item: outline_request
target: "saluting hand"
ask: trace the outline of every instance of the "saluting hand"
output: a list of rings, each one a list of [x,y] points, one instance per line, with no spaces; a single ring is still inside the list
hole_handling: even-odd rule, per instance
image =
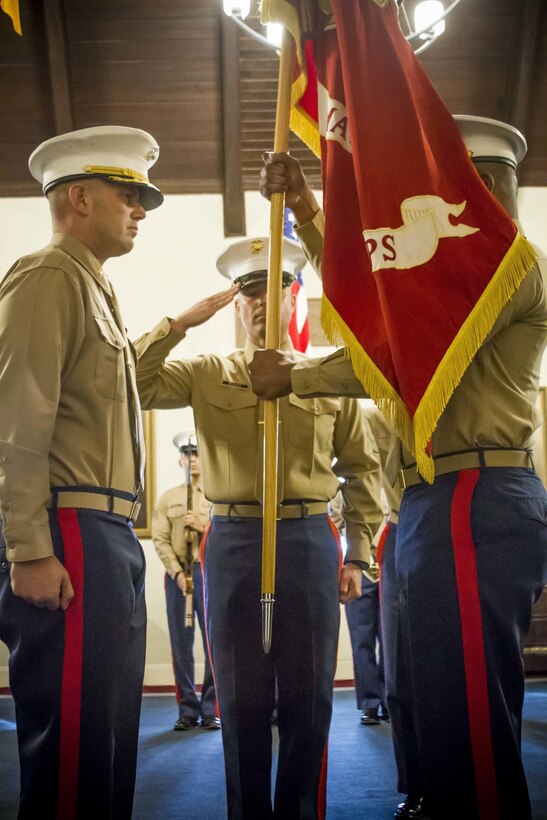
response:
[[[46,608],[51,611],[55,611],[59,609],[66,610],[74,596],[74,590],[68,572],[61,562],[54,556],[50,556],[40,559],[11,563],[11,585],[13,593],[29,604],[39,608]]]
[[[239,285],[234,285],[228,289],[220,292],[201,300],[187,310],[178,315],[175,319],[171,321],[171,328],[180,335],[184,335],[188,329],[198,326],[207,321],[220,310],[231,302],[239,291]]]

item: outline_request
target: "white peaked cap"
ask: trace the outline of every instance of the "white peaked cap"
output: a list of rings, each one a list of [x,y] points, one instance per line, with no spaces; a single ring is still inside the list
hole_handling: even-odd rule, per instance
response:
[[[521,132],[509,124],[496,120],[482,117],[466,115],[453,115],[464,141],[473,161],[489,161],[504,162],[516,168],[527,152],[527,143]]]
[[[153,137],[145,131],[130,127],[108,125],[87,128],[59,135],[40,144],[29,157],[29,168],[32,175],[42,186],[45,194],[55,185],[71,179],[98,177],[112,183],[133,184],[142,189],[141,199],[144,210],[152,210],[163,203],[163,195],[148,179],[148,170],[156,161],[159,155],[159,148]]]
[[[269,252],[269,237],[254,237],[233,243],[217,260],[217,269],[221,274],[244,287],[252,282],[264,279],[267,275]],[[306,257],[299,243],[296,241],[283,237],[283,287],[289,285],[306,264]]]

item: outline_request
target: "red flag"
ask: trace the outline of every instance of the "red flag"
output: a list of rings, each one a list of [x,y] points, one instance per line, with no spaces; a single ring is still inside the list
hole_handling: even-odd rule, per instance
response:
[[[0,9],[6,13],[12,20],[13,27],[16,33],[22,36],[19,7],[19,0],[0,0]]]
[[[428,451],[430,439],[445,405],[501,310],[515,292],[536,256],[509,216],[483,184],[469,158],[454,119],[433,88],[400,29],[395,0],[319,0],[314,3],[272,0],[279,14],[290,5],[293,14],[304,9],[313,22],[318,83],[318,108],[325,210],[322,323],[331,341],[342,340],[350,352],[353,368],[366,390],[415,456],[421,475],[432,481],[435,470]],[[303,55],[299,49],[301,77],[305,76]]]

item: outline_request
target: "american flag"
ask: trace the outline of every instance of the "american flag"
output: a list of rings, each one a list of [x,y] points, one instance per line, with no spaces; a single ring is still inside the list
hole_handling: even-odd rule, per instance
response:
[[[300,352],[306,353],[309,346],[310,338],[307,300],[303,284],[301,272],[298,272],[295,280],[292,285],[292,293],[295,298],[295,308],[290,321],[288,330],[290,338],[295,349]],[[284,217],[284,236],[295,241],[299,241],[294,231],[294,217],[291,210],[286,207]]]

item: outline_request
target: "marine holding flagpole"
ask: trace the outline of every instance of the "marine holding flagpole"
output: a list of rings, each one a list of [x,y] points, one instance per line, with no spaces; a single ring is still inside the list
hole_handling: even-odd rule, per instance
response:
[[[138,358],[137,383],[144,408],[193,407],[205,495],[212,503],[211,524],[201,545],[207,628],[222,727],[229,818],[233,820],[281,817],[324,818],[328,734],[331,715],[341,602],[346,602],[360,595],[361,568],[370,562],[370,543],[383,518],[378,502],[379,464],[365,435],[359,404],[351,399],[316,399],[302,401],[292,395],[279,401],[279,466],[277,488],[276,600],[270,651],[263,652],[261,604],[263,501],[263,430],[264,406],[250,388],[248,365],[256,350],[265,346],[269,237],[254,237],[233,243],[217,261],[218,270],[235,283],[229,290],[205,299],[172,320],[163,319],[153,331],[135,342]],[[233,299],[247,337],[243,348],[227,356],[207,355],[185,360],[165,359],[185,335]],[[293,351],[287,331],[294,306],[291,284],[306,260],[297,242],[283,239],[280,346],[299,361],[305,358]],[[328,503],[341,487],[348,542],[344,565],[336,529],[327,515]],[[279,757],[273,807],[271,799],[272,742],[271,718],[278,686]]]
[[[543,281],[547,264],[522,233],[517,210],[517,167],[527,151],[524,136],[510,124],[476,116],[451,117],[399,32],[395,3],[366,0],[324,0],[321,9],[331,6],[332,16],[318,32],[318,70],[331,105],[320,108],[326,213],[321,213],[296,161],[285,154],[268,155],[261,184],[265,197],[283,190],[296,215],[298,234],[324,281],[323,315],[326,331],[342,336],[348,347],[326,359],[296,364],[280,353],[258,350],[250,367],[253,389],[265,400],[294,390],[299,396],[371,395],[407,447],[397,446],[386,461],[386,474],[393,483],[399,467],[404,488],[395,543],[395,569],[402,593],[399,620],[405,640],[405,669],[410,670],[414,723],[424,793],[417,802],[432,820],[531,818],[530,802],[519,750],[524,686],[521,642],[530,622],[532,605],[547,580],[547,494],[533,466],[531,438],[540,421],[535,404],[547,329],[547,303]],[[425,260],[419,253],[407,255],[422,230],[435,237]],[[387,242],[378,256],[378,230]],[[398,817],[416,817],[403,805]],[[441,624],[442,640],[432,639]]]

